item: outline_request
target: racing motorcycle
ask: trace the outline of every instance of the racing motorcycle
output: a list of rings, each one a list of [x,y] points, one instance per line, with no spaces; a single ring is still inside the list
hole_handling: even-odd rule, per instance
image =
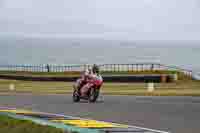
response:
[[[75,87],[73,87],[74,91],[73,92],[73,101],[75,102],[79,102],[81,98],[82,99],[87,100],[90,102],[95,102],[98,98],[100,91],[100,89],[103,83],[103,80],[101,79],[96,78],[87,82],[91,84],[91,85],[88,90],[86,95],[82,96],[81,92],[79,91],[83,88],[80,88],[79,90]]]

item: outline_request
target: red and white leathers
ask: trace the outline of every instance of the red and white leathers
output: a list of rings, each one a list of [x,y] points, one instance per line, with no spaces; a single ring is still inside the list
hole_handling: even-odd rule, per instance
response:
[[[81,91],[81,95],[85,96],[87,93],[90,87],[91,88],[94,84],[98,85],[102,84],[103,80],[104,79],[100,76],[102,75],[97,74],[99,75],[95,74],[91,74],[88,78],[88,80],[86,84],[82,87],[80,91]]]
[[[82,74],[81,78],[76,81],[76,88],[79,89],[88,82],[89,78],[89,76],[90,78],[92,73],[91,69],[86,69],[86,71]]]

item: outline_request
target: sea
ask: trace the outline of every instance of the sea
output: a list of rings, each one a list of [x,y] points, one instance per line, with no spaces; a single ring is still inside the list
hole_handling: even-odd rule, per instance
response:
[[[168,65],[177,66],[196,72],[200,72],[200,41],[154,41],[150,40],[142,41],[139,40],[135,41],[127,41],[115,40],[79,38],[36,38],[4,37],[0,37],[0,65],[17,64],[31,64],[35,65],[42,64],[64,64],[68,65],[77,64],[110,64],[115,63],[119,64],[150,63],[159,63]]]

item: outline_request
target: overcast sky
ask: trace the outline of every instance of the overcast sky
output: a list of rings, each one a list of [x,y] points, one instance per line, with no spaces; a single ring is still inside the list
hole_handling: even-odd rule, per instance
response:
[[[7,36],[25,36],[48,37],[85,37],[90,38],[98,37],[107,39],[138,40],[200,40],[200,0],[0,0],[0,37]]]

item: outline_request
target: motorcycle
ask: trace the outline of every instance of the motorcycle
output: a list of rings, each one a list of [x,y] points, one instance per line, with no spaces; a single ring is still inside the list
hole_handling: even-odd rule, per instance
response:
[[[74,88],[73,95],[73,101],[75,102],[79,102],[81,98],[82,99],[87,100],[90,102],[95,102],[98,98],[100,91],[100,89],[103,83],[103,80],[101,80],[97,78],[94,79],[89,81],[88,83],[92,84],[91,85],[88,90],[86,95],[82,96],[81,92],[80,91],[82,88],[78,90],[76,87],[72,87]]]

